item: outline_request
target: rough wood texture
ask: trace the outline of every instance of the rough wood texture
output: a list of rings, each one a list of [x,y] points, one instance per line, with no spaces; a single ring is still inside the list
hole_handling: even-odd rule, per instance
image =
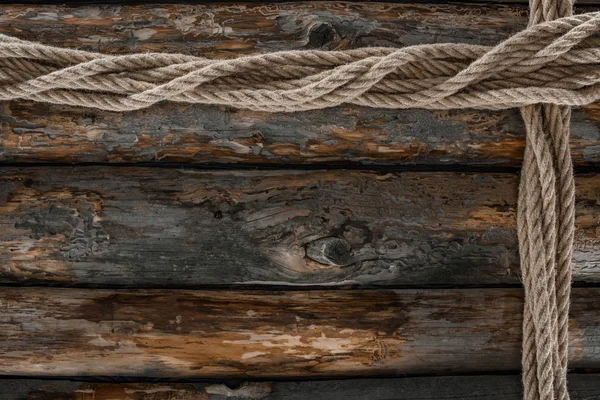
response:
[[[0,397],[4,400],[253,400],[428,400],[451,400],[462,399],[485,400],[522,400],[522,393],[519,375],[502,376],[436,377],[387,379],[360,379],[329,381],[281,382],[246,383],[232,388],[222,384],[159,384],[137,383],[116,384],[106,383],[86,383],[71,381],[19,380],[0,380]],[[596,375],[570,374],[569,379],[569,392],[572,400],[590,400],[600,398],[600,377]]]
[[[363,0],[360,2],[371,3],[408,3],[419,4],[423,3],[428,4],[460,4],[464,5],[473,4],[483,4],[487,3],[512,5],[516,4],[520,4],[524,5],[528,4],[528,0],[462,0],[458,1],[448,0]],[[64,0],[46,0],[42,1],[28,0],[0,0],[0,4],[31,4],[63,4]],[[211,0],[148,0],[143,3],[157,4],[181,3],[202,4],[209,4],[215,2]],[[123,4],[118,0],[96,0],[92,2],[81,0],[70,0],[69,4],[83,4],[87,5],[92,4],[98,5],[115,4]],[[598,0],[579,0],[576,4],[586,6],[599,4]],[[304,0],[270,0],[269,3],[280,3],[299,2]],[[243,3],[264,3],[266,0],[247,0]],[[239,3],[239,0],[222,0],[218,3]],[[352,0],[345,3],[359,2],[359,0]],[[131,0],[127,2],[133,4],[136,2]]]
[[[307,113],[273,114],[228,110],[224,108],[176,105],[160,105],[147,110],[122,114],[18,102],[0,106],[0,160],[14,162],[132,162],[143,161],[249,163],[347,163],[466,164],[521,165],[524,127],[517,111],[490,112],[484,111],[434,112],[418,110],[400,111],[345,107]],[[247,4],[93,6],[1,6],[0,11],[0,32],[53,45],[74,47],[112,53],[151,51],[182,52],[221,58],[235,55],[307,48],[342,49],[369,46],[400,46],[437,42],[460,42],[493,45],[526,26],[526,7],[511,5],[447,5],[322,2],[297,2],[293,3]],[[574,160],[579,166],[600,163],[599,106],[592,106],[574,114],[572,144]]]
[[[430,373],[445,374],[492,371],[518,370],[520,364],[522,291],[518,289],[415,290],[305,291],[290,292],[150,290],[139,291],[39,288],[4,288],[0,294],[0,331],[5,339],[0,342],[0,374],[19,375],[71,376],[108,375],[182,378],[205,377],[326,377]],[[600,368],[600,289],[575,289],[571,308],[570,341],[570,367],[575,368]]]
[[[30,168],[0,170],[0,281],[9,282],[21,281],[119,285],[168,286],[235,284],[297,284],[452,285],[520,283],[515,226],[517,175],[511,174],[417,173],[383,173],[352,171],[207,171],[149,168],[80,167]],[[600,282],[600,175],[582,175],[577,177],[577,230],[574,259],[576,281]]]

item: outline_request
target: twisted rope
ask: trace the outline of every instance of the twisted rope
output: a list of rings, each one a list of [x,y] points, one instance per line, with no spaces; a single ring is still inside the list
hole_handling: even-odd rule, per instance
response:
[[[568,336],[568,320],[571,284],[571,263],[575,216],[575,191],[569,141],[571,108],[556,104],[524,106],[521,112],[527,128],[526,145],[520,183],[517,221],[520,249],[520,261],[525,291],[522,364],[523,369],[524,399],[529,400],[553,399],[560,400],[569,400],[567,388]],[[572,5],[570,0],[531,0],[530,25],[572,15]]]
[[[502,109],[520,107],[528,131],[520,185],[517,223],[522,273],[525,293],[522,352],[524,396],[526,400],[567,400],[568,323],[575,198],[572,163],[569,148],[570,106],[581,106],[600,99],[600,42],[592,36],[600,30],[600,12],[572,16],[571,0],[531,0],[530,27],[494,47],[459,44],[438,44],[393,48],[368,48],[344,51],[289,51],[223,60],[215,60],[178,54],[150,53],[115,56],[47,46],[0,35],[0,100],[23,99],[116,111],[137,110],[164,101],[224,105],[237,108],[272,112],[320,109],[347,103],[380,108],[475,109]]]
[[[453,109],[462,108],[499,109],[519,107],[541,103],[576,106],[587,104],[600,98],[600,48],[592,35],[600,29],[600,13],[588,13],[534,25],[494,47],[459,44],[440,44],[413,46],[399,49],[387,48],[367,48],[345,51],[290,51],[250,56],[229,60],[215,60],[177,54],[150,53],[113,56],[75,50],[56,48],[0,35],[0,100],[26,99],[61,104],[90,107],[113,111],[128,111],[147,107],[162,101],[226,105],[231,107],[272,112],[312,110],[349,103],[372,107],[397,108]]]

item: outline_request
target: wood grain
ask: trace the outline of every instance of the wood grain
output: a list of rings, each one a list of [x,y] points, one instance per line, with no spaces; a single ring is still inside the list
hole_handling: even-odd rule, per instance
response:
[[[35,288],[7,288],[0,293],[0,330],[5,340],[0,342],[0,374],[31,376],[84,376],[105,375],[183,378],[218,377],[240,377],[245,378],[367,376],[432,373],[441,374],[516,370],[520,367],[522,290],[518,289],[309,291],[250,291],[122,290]],[[600,368],[600,289],[574,289],[571,311],[570,336],[570,368]]]
[[[501,375],[497,376],[434,377],[384,379],[363,379],[287,382],[252,382],[230,387],[222,383],[191,384],[163,383],[159,384],[141,383],[88,383],[72,381],[22,380],[0,380],[0,395],[3,400],[227,400],[376,400],[449,400],[462,399],[485,400],[522,400],[521,378],[517,375]],[[596,375],[571,374],[568,379],[570,398],[574,400],[591,400],[600,397],[600,377]]]
[[[393,111],[348,106],[307,113],[263,113],[231,110],[219,107],[163,104],[145,110],[123,114],[23,102],[3,103],[0,108],[0,162],[171,162],[281,164],[421,164],[520,165],[524,146],[524,128],[517,110],[493,112],[485,111],[432,112],[420,110]],[[177,52],[221,58],[291,49],[344,49],[371,46],[398,47],[423,43],[454,42],[493,45],[526,27],[527,9],[519,5],[468,5],[317,2],[287,3],[236,4],[90,5],[69,6],[35,5],[7,5],[0,8],[0,32],[52,45],[74,47],[110,53],[157,51]],[[571,146],[576,165],[600,164],[600,112],[595,104],[574,114]]]
[[[441,5],[446,4],[484,4],[488,3],[514,5],[514,4],[525,5],[529,4],[527,0],[462,0],[458,1],[444,0],[364,0],[365,3],[390,3],[437,4]],[[45,0],[41,1],[29,0],[0,0],[0,4],[64,4],[63,0]],[[104,0],[91,2],[82,0],[71,0],[69,4],[83,4],[87,5],[92,4],[102,5],[111,4],[123,4],[117,0]],[[143,3],[155,4],[178,3],[191,3],[191,1],[159,0],[148,0]],[[577,6],[593,6],[599,4],[598,0],[581,0],[577,2]],[[270,0],[269,3],[278,3],[299,2],[304,0]],[[209,4],[214,2],[210,0],[194,0],[193,4]],[[245,0],[244,3],[264,3],[264,0]],[[239,0],[222,0],[218,3],[239,3]],[[347,3],[356,2],[360,2],[357,0],[352,0]],[[131,4],[135,4],[135,1],[127,1]]]
[[[319,171],[212,171],[154,168],[83,167],[26,168],[0,168],[0,282],[14,282],[173,287],[243,284],[340,285],[452,285],[519,284],[519,266],[515,228],[516,199],[518,177],[514,174],[434,173],[387,173],[339,170]],[[577,176],[577,229],[574,258],[576,282],[600,282],[600,175],[589,174]]]

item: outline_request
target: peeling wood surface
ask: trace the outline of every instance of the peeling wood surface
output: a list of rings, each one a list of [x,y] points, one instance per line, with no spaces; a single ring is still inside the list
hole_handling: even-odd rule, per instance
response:
[[[3,400],[228,400],[258,400],[293,399],[294,394],[293,389],[297,388],[300,384],[274,384],[266,382],[246,383],[237,388],[232,389],[224,384],[159,384],[137,383],[122,384],[100,383],[86,383],[67,381],[26,380],[0,380],[0,395]],[[276,392],[284,392],[279,394],[273,392],[273,385]],[[306,389],[312,388],[309,382]],[[287,397],[281,397],[282,393]],[[335,400],[334,397],[327,400]],[[313,389],[316,395],[317,390]]]
[[[519,284],[519,266],[515,228],[518,177],[514,174],[418,173],[383,173],[338,170],[322,171],[209,171],[152,168],[80,167],[29,168],[0,170],[0,269],[2,282],[32,282],[175,287],[205,285],[253,284],[344,285],[422,285]],[[600,282],[600,175],[579,175],[577,179],[577,229],[574,259],[575,281]]]
[[[520,367],[522,290],[518,289],[308,291],[225,291],[60,289],[52,288],[4,288],[0,294],[0,330],[5,340],[0,342],[0,374],[31,376],[74,376],[105,375],[183,378],[225,377],[323,377],[434,373],[440,374],[516,370]],[[570,321],[570,368],[600,368],[600,305],[597,301],[600,289],[574,289]]]
[[[222,384],[188,384],[166,383],[160,384],[138,383],[87,383],[71,381],[23,380],[0,380],[0,395],[3,400],[307,400],[449,400],[462,399],[485,400],[522,400],[521,380],[518,375],[497,376],[435,377],[382,379],[364,379],[292,382],[266,382],[246,383],[232,388]],[[574,400],[588,400],[600,398],[600,377],[596,375],[571,374],[568,379],[570,398]]]
[[[179,52],[217,58],[228,58],[237,55],[270,52],[279,50],[312,48],[335,49],[372,46],[388,46],[393,47],[444,41],[492,45],[527,25],[527,8],[522,6],[474,5],[403,4],[344,2],[292,2],[288,3],[238,3],[180,4],[105,6],[93,5],[70,6],[66,5],[2,5],[0,32],[25,39],[40,41],[51,45],[75,47],[108,53],[155,51]]]
[[[0,108],[0,160],[8,162],[164,162],[302,164],[429,164],[520,165],[524,143],[524,127],[516,110],[494,112],[486,111],[432,112],[420,110],[393,111],[349,106],[307,113],[265,113],[230,110],[220,107],[162,104],[146,110],[121,114],[24,102],[3,103]],[[110,53],[157,51],[179,52],[220,58],[290,49],[344,49],[371,46],[398,47],[423,43],[454,42],[493,45],[527,26],[526,8],[518,5],[464,5],[316,2],[232,4],[185,4],[97,6],[8,5],[0,7],[0,32],[53,45],[74,47]],[[571,143],[575,162],[580,166],[600,163],[600,112],[595,105],[574,113]]]

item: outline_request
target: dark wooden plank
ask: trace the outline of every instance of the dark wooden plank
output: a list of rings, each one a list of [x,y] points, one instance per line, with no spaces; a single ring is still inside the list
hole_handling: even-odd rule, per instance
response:
[[[441,374],[517,370],[520,365],[522,291],[518,289],[306,291],[262,291],[108,290],[4,287],[0,295],[0,331],[5,339],[0,342],[0,374],[35,376],[112,376],[188,378],[213,377],[239,377],[243,378],[369,376],[432,373]],[[575,289],[571,306],[570,343],[570,366],[574,368],[600,368],[600,289]]]
[[[320,164],[428,164],[521,165],[524,128],[517,110],[493,112],[485,111],[433,112],[418,110],[378,110],[350,106],[306,113],[272,114],[230,110],[226,108],[169,104],[123,114],[22,102],[4,103],[0,109],[1,133],[0,160],[11,162],[186,162]],[[397,47],[422,43],[453,42],[493,45],[525,27],[527,22],[526,7],[514,5],[464,5],[319,2],[242,4],[91,6],[12,5],[2,6],[0,14],[0,32],[53,45],[74,47],[112,53],[155,51],[179,52],[222,58],[238,55],[307,48],[342,49],[370,46]],[[574,113],[571,143],[575,162],[580,166],[600,163],[600,114],[596,105]]]
[[[209,171],[151,168],[79,167],[0,169],[0,282],[15,282],[159,286],[258,284],[339,285],[422,285],[519,284],[519,265],[515,224],[518,176],[514,174],[432,173],[383,173],[359,171]],[[600,175],[577,176],[577,229],[574,259],[575,281],[600,282]]]
[[[522,6],[490,5],[399,4],[385,3],[335,2],[305,2],[263,3],[259,4],[245,3],[172,4],[156,5],[149,4],[117,5],[6,5],[2,7],[0,32],[57,46],[64,46],[116,54],[127,52],[164,51],[200,55],[213,58],[229,58],[239,55],[308,48],[341,49],[371,46],[397,47],[422,43],[451,42],[492,45],[527,26],[527,8]]]
[[[497,376],[432,377],[386,379],[364,379],[290,382],[267,382],[245,383],[233,388],[223,384],[188,384],[166,383],[159,384],[137,383],[114,384],[110,383],[86,383],[74,381],[22,380],[0,380],[0,397],[4,400],[183,400],[330,400],[451,400],[459,399],[482,400],[522,400],[522,393],[519,375],[501,375]],[[600,397],[600,377],[596,375],[571,374],[568,379],[571,400],[592,400]]]
[[[443,5],[447,4],[458,5],[486,4],[525,5],[529,4],[527,0],[362,0],[361,3],[382,3],[401,4],[405,3],[412,4],[432,4]],[[126,4],[137,4],[141,3],[150,4],[210,4],[215,2],[208,0],[147,0],[143,2],[138,0],[128,0]],[[0,4],[33,4],[37,5],[42,4],[65,4],[64,0],[45,0],[41,1],[29,0],[0,0]],[[117,4],[121,5],[124,3],[117,0],[96,0],[92,2],[86,2],[82,0],[71,0],[67,2],[72,5],[84,4],[105,5]],[[592,6],[600,4],[599,0],[580,0],[576,2],[578,6]],[[268,2],[273,4],[283,3],[298,2],[304,0],[271,0]],[[245,0],[244,3],[264,3],[264,0]],[[218,3],[239,3],[239,0],[222,0]],[[348,3],[359,2],[359,0],[350,0],[342,3]]]

